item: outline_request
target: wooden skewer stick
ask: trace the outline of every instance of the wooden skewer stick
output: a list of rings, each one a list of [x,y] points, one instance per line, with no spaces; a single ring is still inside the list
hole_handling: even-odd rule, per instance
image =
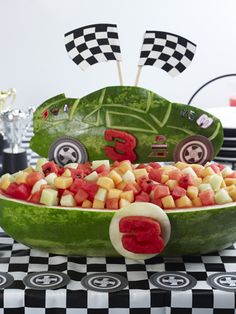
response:
[[[142,68],[143,67],[139,65],[138,68],[135,80],[135,84],[133,85],[137,86],[139,82],[141,72]]]
[[[116,62],[117,64],[118,73],[120,85],[123,85],[123,79],[121,67],[121,61],[118,61]]]

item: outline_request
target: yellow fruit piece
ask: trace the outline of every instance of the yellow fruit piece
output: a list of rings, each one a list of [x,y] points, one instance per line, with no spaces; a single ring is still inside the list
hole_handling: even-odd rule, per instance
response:
[[[31,167],[28,167],[22,171],[29,173],[27,174],[34,172],[35,171],[33,167],[29,166]]]
[[[121,190],[117,189],[110,189],[108,192],[107,199],[118,198],[119,200],[120,195],[122,192]]]
[[[163,184],[167,182],[169,180],[169,176],[166,174],[162,174],[161,177],[161,183]]]
[[[63,172],[62,176],[65,177],[71,177],[71,172],[68,168]]]
[[[104,209],[105,205],[105,203],[106,202],[102,201],[95,199],[92,205],[92,208],[103,209]]]
[[[115,185],[114,184],[113,180],[110,178],[105,176],[103,177],[99,177],[97,181],[97,185],[108,190],[114,188]]]
[[[203,168],[200,172],[200,176],[203,177],[210,176],[216,173],[214,171],[211,167],[207,166],[209,167]]]
[[[117,189],[122,190],[124,189],[127,183],[122,181],[123,182],[121,182],[117,185],[116,186]]]
[[[129,170],[132,171],[132,166],[130,162],[131,161],[124,161],[120,163],[118,167],[119,171],[124,174],[125,173]]]
[[[197,198],[199,191],[197,187],[195,186],[188,186],[187,191],[187,196],[192,200],[196,198]]]
[[[169,196],[164,197],[161,199],[163,207],[164,207],[164,209],[176,208],[174,200],[172,196],[171,195],[167,195]]]
[[[213,175],[208,175],[204,177],[203,176],[202,183],[209,183],[211,179],[211,176]]]
[[[125,199],[129,201],[131,204],[134,200],[134,194],[132,190],[127,191],[123,192],[120,194],[120,198]]]
[[[202,178],[198,177],[196,177],[194,178],[195,186],[197,186],[198,187],[201,183],[202,185]]]
[[[196,198],[192,200],[192,202],[193,206],[197,207],[201,207],[202,205],[202,203],[199,197],[196,197]]]
[[[99,200],[105,202],[107,195],[107,190],[103,188],[99,188],[96,193],[94,197],[94,199]]]
[[[169,187],[170,191],[174,191],[172,190],[178,185],[178,181],[176,180],[170,180],[172,179],[168,180],[164,183]]]
[[[181,170],[189,166],[189,164],[182,162],[177,162],[174,166],[179,169]]]
[[[127,206],[131,204],[128,200],[121,198],[119,201],[119,208],[122,208]]]
[[[81,206],[83,207],[81,208],[92,208],[93,203],[92,202],[88,200],[84,200]]]
[[[116,185],[117,185],[122,182],[122,178],[120,174],[115,170],[113,170],[109,173],[108,177],[109,175],[109,178],[111,178],[115,184]]]
[[[235,190],[236,190],[236,186],[234,185],[228,185],[230,186],[226,186],[225,189],[229,192]]]
[[[3,175],[0,182],[0,188],[5,191],[13,180],[11,175],[7,173],[8,174]]]
[[[26,178],[28,177],[29,173],[25,172],[22,171],[22,172],[16,175],[14,179],[14,180],[17,184],[26,183]]]
[[[140,168],[142,169],[134,169],[133,172],[135,176],[135,178],[136,180],[141,177],[148,177],[148,174],[146,169],[144,168]]]
[[[176,170],[176,167],[172,165],[165,165],[167,166],[163,166],[162,169],[164,170],[164,174],[167,174],[171,171]]]
[[[205,166],[203,166],[199,164],[190,164],[189,166],[194,169],[199,170],[197,172],[205,168],[203,167]]]
[[[220,188],[226,188],[226,184],[224,180],[222,180]],[[235,188],[235,185],[231,185],[229,186],[234,186]]]
[[[229,193],[230,195],[234,202],[235,200],[236,202],[236,189],[232,190],[230,190]]]
[[[236,178],[226,178],[224,179],[225,181],[226,186],[235,185],[236,185]]]
[[[71,186],[73,182],[73,178],[71,177],[65,177],[61,176],[54,179],[54,186],[59,189],[65,189]]]
[[[176,206],[179,208],[185,208],[192,207],[192,201],[187,197],[189,196],[184,196],[176,200]]]

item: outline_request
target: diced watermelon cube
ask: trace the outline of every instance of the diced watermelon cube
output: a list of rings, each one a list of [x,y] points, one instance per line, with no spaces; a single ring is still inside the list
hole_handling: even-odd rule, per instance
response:
[[[221,170],[220,169],[216,163],[211,164],[210,166],[216,174],[219,174]]]
[[[225,167],[225,165],[217,163],[215,163],[219,168],[221,172]]]
[[[177,170],[171,170],[168,174],[170,180],[175,180],[179,181],[183,176],[183,175],[180,170],[176,169]]]
[[[186,195],[186,190],[183,188],[179,186],[178,186],[174,187],[174,188],[172,192],[172,195],[175,200],[182,197]]]
[[[85,190],[81,189],[78,189],[77,193],[75,194],[74,198],[77,204],[77,205],[81,205],[83,202],[84,201],[88,199],[88,194]]]
[[[168,195],[170,195],[170,191],[168,186],[160,184],[156,186],[154,190],[153,197],[154,200],[162,198]]]
[[[42,192],[41,190],[36,192],[32,194],[31,195],[29,199],[28,198],[29,202],[37,204],[40,204],[40,200]]]
[[[106,208],[109,209],[119,209],[119,199],[117,198],[110,198],[112,199],[107,199],[105,203],[106,204]]]
[[[139,194],[137,196],[136,194],[135,201],[138,202],[150,202],[150,198],[149,194],[143,191]]]
[[[129,191],[129,190],[133,191],[134,195],[136,195],[141,191],[141,187],[136,183],[127,183],[124,188],[123,191],[126,192],[124,191]]]
[[[150,193],[152,191],[154,183],[153,182],[153,181],[145,177],[139,177],[137,181],[142,191],[147,192],[145,193]]]
[[[205,190],[200,192],[199,195],[199,197],[201,201],[203,206],[208,206],[213,205],[215,204],[214,191],[209,189],[210,190]]]
[[[161,165],[159,163],[155,162],[149,162],[148,165],[149,166],[155,169],[161,168]]]
[[[102,164],[99,166],[95,169],[94,169],[98,174],[103,172],[107,171],[106,165]]]
[[[236,178],[236,171],[232,172],[229,176],[228,174],[227,178]]]
[[[195,182],[193,176],[191,174],[188,174],[184,175],[184,176],[180,178],[179,182],[179,186],[185,189],[187,189],[188,186],[194,186],[195,184]]]
[[[32,187],[24,183],[18,184],[13,182],[13,183],[10,184],[5,192],[8,195],[16,199],[23,200],[27,200],[30,196]]]
[[[73,182],[69,189],[70,189],[71,192],[76,193],[78,190],[79,189],[84,187],[85,185],[85,181],[79,178],[76,178]]]
[[[163,208],[163,204],[161,199],[160,198],[158,199],[153,199],[151,202],[156,205],[160,207],[161,208]]]
[[[160,183],[161,181],[161,177],[163,173],[164,175],[164,170],[161,168],[154,169],[154,168],[150,170],[149,175],[149,179],[153,180]]]
[[[53,173],[58,174],[59,172],[59,166],[52,161],[50,161],[42,165],[42,169],[44,173],[45,177],[46,176],[51,173]]]

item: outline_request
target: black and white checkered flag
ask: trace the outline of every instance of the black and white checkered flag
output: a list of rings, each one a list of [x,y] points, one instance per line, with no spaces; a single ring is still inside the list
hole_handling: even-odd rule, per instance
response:
[[[141,67],[146,65],[155,66],[165,71],[170,75],[174,77],[184,71],[190,64],[194,56],[196,49],[196,45],[190,41],[178,35],[161,31],[146,31],[141,51],[139,63],[138,65]]]
[[[95,24],[93,25],[88,25],[71,31],[65,34],[65,46],[68,53],[71,59],[83,70],[90,66],[99,62],[114,60],[121,61],[121,54],[117,28],[116,24]]]

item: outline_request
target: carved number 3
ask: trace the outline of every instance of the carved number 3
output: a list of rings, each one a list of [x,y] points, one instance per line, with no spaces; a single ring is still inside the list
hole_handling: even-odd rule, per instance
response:
[[[109,129],[105,131],[104,136],[105,140],[110,141],[114,141],[114,146],[105,146],[105,153],[110,159],[120,161],[125,160],[129,160],[133,163],[136,159],[136,154],[134,150],[136,146],[136,138],[132,135],[126,132],[112,129]]]

